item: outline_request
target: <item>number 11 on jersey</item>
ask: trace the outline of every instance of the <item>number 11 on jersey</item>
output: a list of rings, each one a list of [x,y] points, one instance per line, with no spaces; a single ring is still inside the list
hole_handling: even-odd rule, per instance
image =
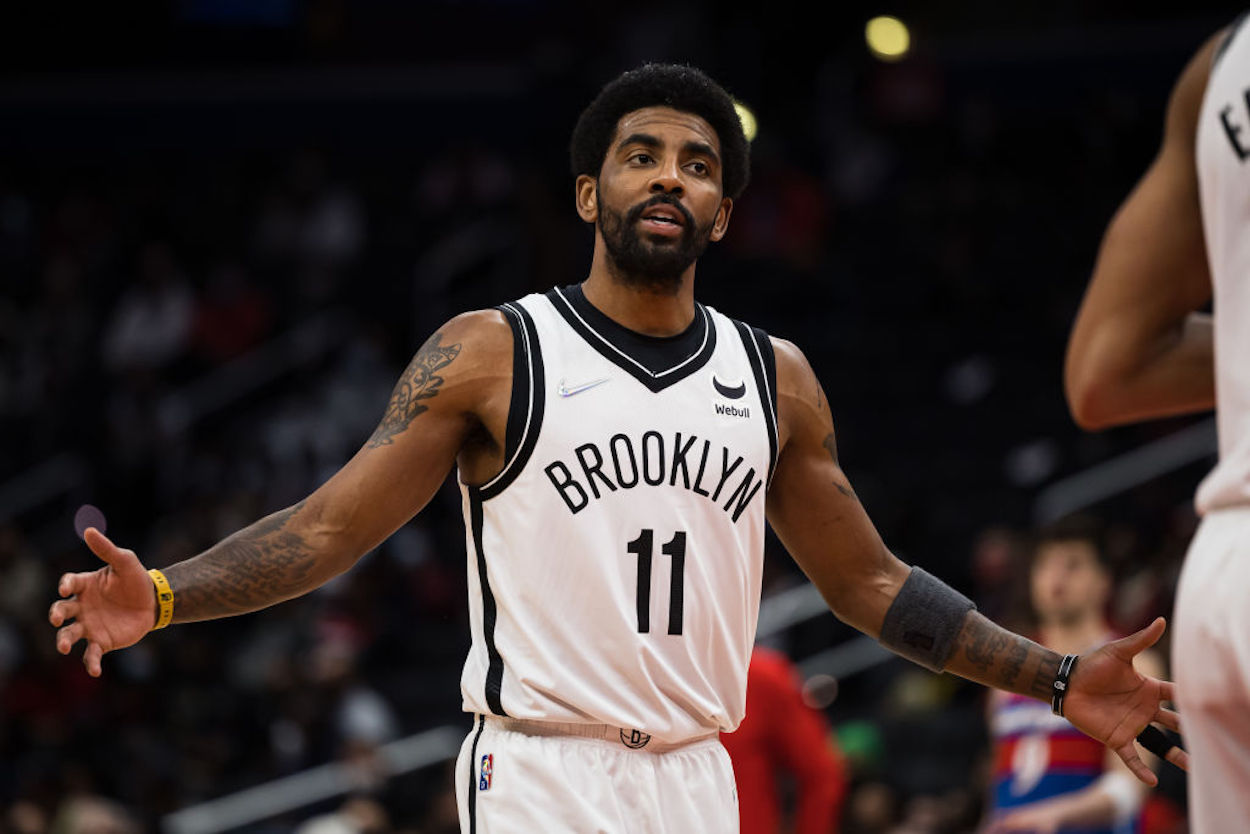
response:
[[[635,554],[638,561],[636,602],[639,633],[650,633],[650,607],[654,530],[644,528],[638,537],[627,544],[627,552]],[[672,635],[682,635],[684,584],[684,566],[686,546],[686,532],[677,530],[671,540],[662,546],[661,552],[671,557],[670,590],[670,603],[667,634]]]

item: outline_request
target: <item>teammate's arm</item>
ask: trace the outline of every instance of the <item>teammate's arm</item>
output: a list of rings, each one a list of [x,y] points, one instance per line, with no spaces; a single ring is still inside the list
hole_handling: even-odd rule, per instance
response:
[[[511,331],[499,312],[481,311],[455,317],[422,345],[397,383],[379,425],[357,454],[324,484],[304,500],[252,524],[198,555],[163,569],[174,593],[173,622],[204,620],[254,611],[308,592],[345,571],[426,505],[442,484],[470,433],[481,430],[482,405],[489,396],[508,396],[505,374],[510,379]],[[102,654],[137,642],[153,627],[157,608],[153,583],[133,551],[120,549],[94,528],[86,533],[87,545],[108,564],[95,572],[63,575],[58,589],[63,599],[51,605],[49,621],[59,628],[55,645],[65,655],[80,638],[88,640],[84,660],[90,674],[99,675]]]
[[[914,572],[887,549],[840,466],[829,403],[804,356],[793,344],[775,339],[781,453],[768,497],[768,517],[777,535],[841,620],[880,640],[888,614],[914,614],[890,610]],[[1171,685],[1134,672],[1131,658],[1159,639],[1164,627],[1160,619],[1149,628],[1083,656],[1071,678],[1065,715],[1078,727],[1115,750],[1141,780],[1153,785],[1155,777],[1135,752],[1134,737],[1154,720],[1176,730],[1177,716],[1159,705],[1171,697]],[[950,648],[939,662],[943,669],[981,684],[1049,701],[1062,657],[1057,653],[997,625],[972,609],[952,629]],[[903,641],[914,639],[922,652],[929,635],[904,633]],[[1183,752],[1175,749],[1169,759],[1183,766]],[[907,654],[903,647],[886,643],[891,649]]]
[[[1195,156],[1196,128],[1213,54],[1222,35],[1217,35],[1203,46],[1184,69],[1170,97],[1161,149],[1140,182],[1118,211],[1106,231],[1091,279],[1070,336],[1065,366],[1065,389],[1073,418],[1085,428],[1094,429],[1144,419],[1206,410],[1215,406],[1213,342],[1210,316],[1197,312],[1211,299],[1211,286],[1203,234]]]

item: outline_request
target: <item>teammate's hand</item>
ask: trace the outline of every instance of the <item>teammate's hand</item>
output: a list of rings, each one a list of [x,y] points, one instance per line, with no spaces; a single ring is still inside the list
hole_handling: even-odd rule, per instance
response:
[[[1133,668],[1132,661],[1137,654],[1155,644],[1166,628],[1161,616],[1147,627],[1130,636],[1106,644],[1080,658],[1071,677],[1064,707],[1065,717],[1080,730],[1104,743],[1122,759],[1138,779],[1150,786],[1157,785],[1157,777],[1141,759],[1136,749],[1135,738],[1152,721],[1176,732],[1180,731],[1179,715],[1162,704],[1174,700],[1173,683],[1141,675]],[[1188,770],[1188,754],[1178,747],[1173,747],[1166,757],[1168,761],[1184,770]]]
[[[89,674],[97,678],[102,672],[101,662],[103,654],[135,644],[155,625],[156,607],[154,584],[133,551],[119,548],[95,528],[88,528],[83,535],[86,545],[107,565],[93,572],[63,574],[58,585],[59,595],[64,598],[53,603],[48,614],[49,622],[57,628],[56,647],[61,654],[68,654],[80,638],[87,641],[83,662]]]

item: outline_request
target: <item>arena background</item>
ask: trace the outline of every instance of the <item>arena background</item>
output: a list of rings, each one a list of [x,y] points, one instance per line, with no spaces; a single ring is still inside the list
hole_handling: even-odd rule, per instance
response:
[[[1111,615],[1126,630],[1170,610],[1176,570],[1195,522],[1189,496],[1212,459],[1212,431],[1205,416],[1088,435],[1070,421],[1060,388],[1063,347],[1104,226],[1156,150],[1168,88],[1190,54],[1239,9],[1199,0],[1161,9],[1127,2],[842,3],[818,10],[787,2],[734,10],[715,4],[650,4],[642,8],[514,0],[439,3],[372,0],[186,0],[176,3],[41,5],[0,13],[0,823],[13,832],[180,831],[169,814],[330,763],[354,762],[354,790],[247,824],[246,831],[309,831],[349,795],[371,796],[380,815],[370,831],[454,831],[445,763],[367,778],[379,747],[441,726],[463,731],[457,678],[467,639],[463,536],[454,486],[348,575],[309,597],[245,618],[168,629],[107,660],[101,681],[55,653],[45,616],[59,573],[96,567],[72,528],[76,509],[90,503],[107,514],[109,534],[156,567],[178,560],[313,489],[369,436],[398,374],[423,337],[450,315],[584,277],[592,238],[573,213],[565,145],[576,114],[606,79],[645,60],[691,61],[717,76],[758,118],[751,185],[735,209],[730,234],[698,268],[701,299],[801,345],[832,400],[843,465],[892,549],[948,579],[1001,621],[1028,628],[1020,584],[1023,537],[1041,520],[1077,508],[1107,520],[1120,583]],[[855,790],[845,830],[969,831],[979,813],[986,761],[980,688],[849,650],[861,644],[831,616],[788,616],[775,605],[767,641],[837,682],[813,687],[852,766]],[[911,27],[912,51],[900,62],[879,61],[864,46],[865,21],[888,12]],[[769,596],[802,586],[799,571],[779,547],[768,552]],[[1159,790],[1183,808],[1184,786],[1170,773]]]

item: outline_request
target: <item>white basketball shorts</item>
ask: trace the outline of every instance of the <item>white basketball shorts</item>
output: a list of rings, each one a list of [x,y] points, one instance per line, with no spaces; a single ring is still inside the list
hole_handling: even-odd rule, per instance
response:
[[[696,832],[735,834],[740,830],[733,766],[717,734],[678,745],[660,743],[639,732],[604,726],[525,721],[478,715],[459,755],[456,768],[456,788],[462,834],[685,834]]]
[[[1250,507],[1213,511],[1204,518],[1185,558],[1177,592],[1172,658],[1184,742],[1191,756],[1187,790],[1192,834],[1215,834],[1219,832],[1250,832],[1250,706]]]

